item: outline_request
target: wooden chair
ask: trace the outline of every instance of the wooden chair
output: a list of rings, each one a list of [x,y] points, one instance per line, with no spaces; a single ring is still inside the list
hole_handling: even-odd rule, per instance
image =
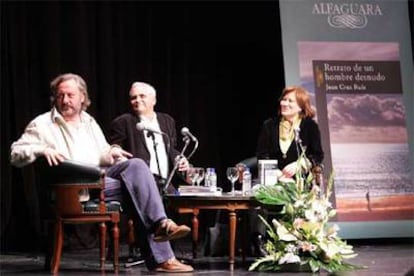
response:
[[[167,202],[164,197],[164,203],[166,207],[168,211],[172,211],[177,213],[178,215],[187,214],[192,214],[191,222],[192,224],[191,230],[192,234],[192,250],[193,258],[196,259],[197,257],[197,247],[198,245],[196,241],[198,241],[199,233],[199,222],[198,217],[200,210],[197,208],[180,208],[169,210],[170,206],[168,204],[168,200]],[[171,189],[167,189],[167,193],[169,193],[173,194],[177,192],[176,188],[174,184],[170,184]],[[160,191],[161,196],[163,196],[163,191],[161,188]]]
[[[37,163],[36,169],[37,179],[40,180],[42,185],[46,185],[47,189],[50,193],[50,207],[54,214],[51,219],[54,225],[53,247],[48,249],[45,261],[45,266],[49,266],[51,273],[56,274],[59,270],[63,244],[64,229],[63,224],[75,224],[94,223],[99,224],[99,240],[100,244],[99,251],[100,269],[104,270],[106,243],[106,236],[107,228],[106,223],[112,223],[113,259],[114,272],[119,272],[119,229],[118,225],[120,220],[120,204],[117,202],[105,202],[103,190],[105,186],[105,172],[98,167],[89,166],[69,161],[64,161],[58,166],[49,166],[44,159],[40,159]],[[98,198],[85,202],[80,202],[79,196],[86,188],[91,195],[96,194]]]
[[[191,229],[192,233],[192,250],[193,258],[196,259],[197,257],[197,246],[198,246],[197,242],[199,238],[199,222],[198,217],[200,210],[197,208],[179,208],[175,211],[179,214],[192,214],[192,220],[191,218],[192,225]]]

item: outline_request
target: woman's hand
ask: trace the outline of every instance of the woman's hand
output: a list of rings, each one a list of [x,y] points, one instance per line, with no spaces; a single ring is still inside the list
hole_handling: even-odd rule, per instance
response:
[[[292,178],[296,173],[298,168],[297,167],[297,162],[293,162],[285,166],[282,170],[282,177],[288,178]]]

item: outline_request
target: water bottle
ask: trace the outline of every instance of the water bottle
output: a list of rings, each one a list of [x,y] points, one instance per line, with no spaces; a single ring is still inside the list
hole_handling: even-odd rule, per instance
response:
[[[210,191],[216,191],[217,187],[217,176],[214,168],[207,168],[206,171],[206,178],[205,185],[209,187],[210,187]]]
[[[249,168],[247,167],[246,167],[243,172],[242,185],[242,192],[243,194],[247,194],[251,189],[251,173]]]

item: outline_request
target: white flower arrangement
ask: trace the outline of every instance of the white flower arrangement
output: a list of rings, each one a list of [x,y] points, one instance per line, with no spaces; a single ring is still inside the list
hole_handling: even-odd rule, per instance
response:
[[[305,181],[298,172],[295,180],[280,182],[270,186],[262,186],[255,191],[255,198],[264,205],[284,205],[280,213],[280,218],[272,220],[270,225],[261,215],[260,218],[267,227],[267,239],[265,243],[265,250],[269,254],[258,259],[249,267],[250,271],[256,270],[261,271],[274,271],[283,270],[285,266],[294,264],[302,268],[306,267],[313,272],[323,270],[334,272],[357,269],[362,267],[346,263],[344,259],[352,258],[356,256],[351,245],[349,245],[338,236],[339,227],[335,224],[329,227],[328,223],[329,219],[336,215],[336,211],[329,200],[333,184],[333,175],[329,180],[325,191],[322,195],[319,186],[313,184],[314,176],[310,172]]]

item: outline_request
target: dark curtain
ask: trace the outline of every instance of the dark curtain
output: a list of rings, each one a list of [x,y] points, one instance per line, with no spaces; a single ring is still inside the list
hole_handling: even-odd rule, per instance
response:
[[[1,8],[1,233],[1,249],[26,249],[35,246],[41,227],[34,175],[31,166],[20,170],[9,165],[10,144],[20,136],[28,122],[39,114],[49,110],[49,82],[58,74],[69,72],[80,74],[87,82],[92,104],[88,111],[94,116],[106,133],[110,120],[128,109],[128,89],[134,80],[150,82],[157,90],[158,101],[156,109],[170,114],[176,119],[178,128],[186,126],[200,139],[200,145],[191,162],[200,166],[218,169],[219,184],[226,187],[228,182],[223,175],[226,167],[254,154],[258,132],[263,120],[275,112],[277,99],[284,84],[284,77],[278,1],[185,2],[93,1],[1,1]]]

